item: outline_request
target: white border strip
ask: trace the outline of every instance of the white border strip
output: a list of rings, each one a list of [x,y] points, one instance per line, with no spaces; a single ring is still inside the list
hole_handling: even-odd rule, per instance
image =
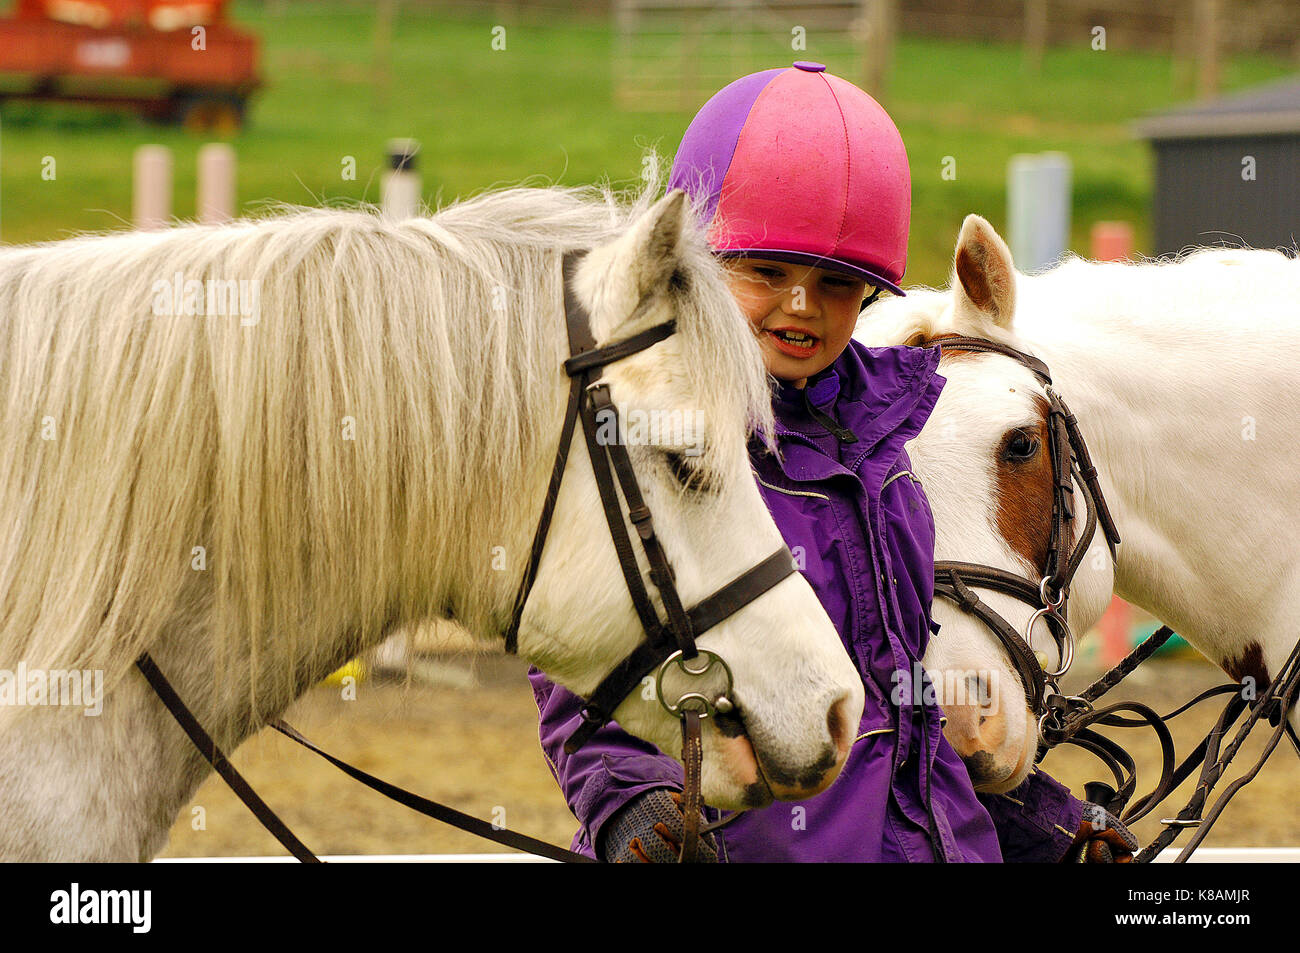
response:
[[[399,855],[338,855],[321,857],[331,863],[554,863],[549,859],[522,853],[504,852],[502,853]],[[1189,863],[1300,863],[1300,848],[1259,848],[1204,847],[1196,849]],[[297,863],[296,859],[286,856],[214,857],[158,858],[154,863]],[[1176,844],[1162,851],[1155,863],[1172,863],[1179,854]]]
[[[1223,847],[1199,847],[1189,859],[1187,863],[1300,863],[1300,848],[1245,848]],[[1155,863],[1172,863],[1179,855],[1179,846],[1176,842],[1165,850],[1156,858]]]
[[[321,860],[331,863],[557,863],[547,858],[528,854],[512,852],[500,853],[404,855],[342,855],[322,856]],[[278,856],[214,857],[178,857],[156,858],[153,863],[299,863],[292,855]]]

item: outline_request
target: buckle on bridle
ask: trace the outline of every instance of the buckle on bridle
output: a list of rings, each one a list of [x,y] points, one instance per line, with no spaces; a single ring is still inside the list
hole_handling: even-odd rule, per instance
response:
[[[1043,703],[1044,710],[1038,720],[1039,744],[1053,747],[1065,740],[1060,736],[1068,729],[1068,722],[1077,714],[1090,712],[1093,707],[1087,699],[1081,696],[1065,696],[1058,691],[1045,696]],[[1049,732],[1055,737],[1049,739]]]

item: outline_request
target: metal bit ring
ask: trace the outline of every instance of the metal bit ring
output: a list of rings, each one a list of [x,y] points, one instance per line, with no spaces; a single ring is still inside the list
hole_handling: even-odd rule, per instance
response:
[[[683,718],[686,710],[699,710],[700,718],[706,718],[713,714],[730,712],[734,706],[729,697],[733,686],[733,675],[725,661],[717,653],[701,649],[694,659],[684,659],[681,650],[676,651],[666,658],[656,672],[655,681],[656,694],[661,705],[674,717]],[[716,666],[720,666],[725,678],[725,684],[721,691],[711,699],[700,691],[686,691],[679,696],[676,702],[670,703],[664,696],[664,676],[673,665],[692,680],[706,675]]]
[[[1044,667],[1044,675],[1050,679],[1059,678],[1067,672],[1072,664],[1074,652],[1074,635],[1068,623],[1055,609],[1051,607],[1037,610],[1032,614],[1026,626],[1024,639],[1027,644],[1032,646],[1032,634],[1034,626],[1040,617],[1048,619],[1048,627],[1057,645],[1060,662],[1060,668],[1050,671]],[[1055,626],[1060,625],[1059,631]]]

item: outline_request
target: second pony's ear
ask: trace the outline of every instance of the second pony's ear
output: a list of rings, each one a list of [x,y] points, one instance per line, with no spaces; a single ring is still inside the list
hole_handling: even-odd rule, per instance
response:
[[[954,324],[960,332],[978,335],[989,325],[1009,331],[1013,321],[1016,297],[1016,271],[1007,245],[988,222],[980,216],[971,214],[964,220],[956,246],[952,286],[954,309]]]

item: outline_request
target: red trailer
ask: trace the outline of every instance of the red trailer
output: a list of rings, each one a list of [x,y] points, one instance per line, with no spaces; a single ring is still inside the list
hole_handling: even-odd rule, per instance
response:
[[[133,108],[152,118],[179,123],[198,131],[234,132],[242,123],[249,97],[261,84],[257,71],[258,39],[225,23],[225,0],[18,0],[10,18],[0,18],[0,99],[64,100]]]

